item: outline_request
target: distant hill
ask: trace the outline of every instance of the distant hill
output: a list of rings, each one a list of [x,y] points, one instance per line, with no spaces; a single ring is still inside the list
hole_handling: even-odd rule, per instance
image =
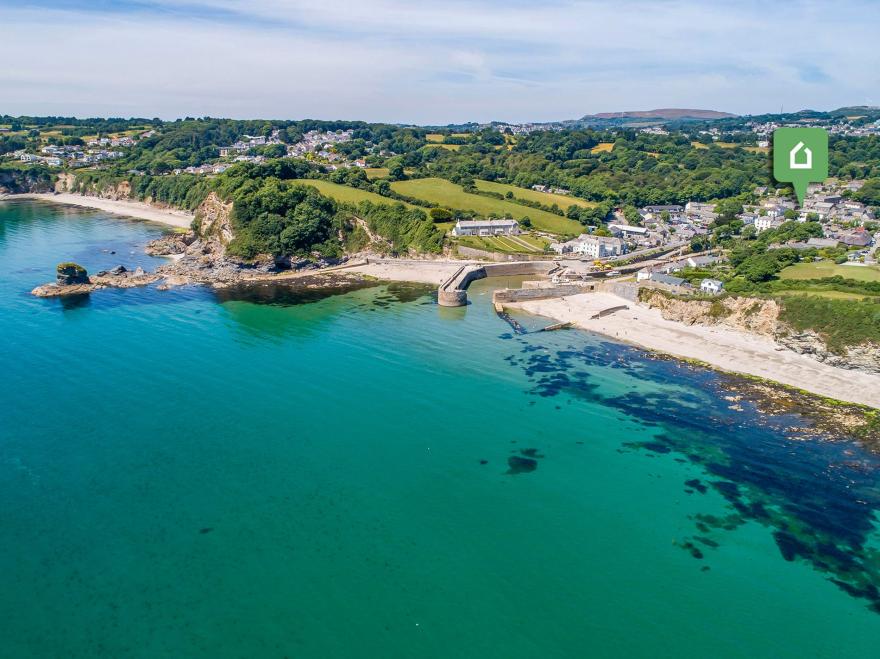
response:
[[[672,108],[664,108],[644,111],[607,112],[584,116],[581,120],[586,121],[593,119],[662,119],[666,120],[695,119],[710,120],[734,117],[738,115],[712,110]]]

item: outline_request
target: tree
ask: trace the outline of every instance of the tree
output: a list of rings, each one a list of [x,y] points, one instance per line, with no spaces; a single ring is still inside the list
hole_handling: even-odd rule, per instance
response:
[[[405,173],[404,168],[401,162],[398,161],[393,163],[389,166],[389,174],[388,178],[395,181],[404,180],[406,177]]]
[[[642,217],[638,209],[632,205],[626,205],[623,209],[624,216],[628,224],[635,226],[642,226]],[[668,219],[668,212],[664,211],[667,216]]]
[[[429,210],[429,215],[433,222],[446,222],[451,220],[453,216],[451,211],[445,208],[433,208]]]

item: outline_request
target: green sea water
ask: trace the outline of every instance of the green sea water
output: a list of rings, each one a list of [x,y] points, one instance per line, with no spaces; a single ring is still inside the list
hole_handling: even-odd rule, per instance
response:
[[[880,460],[853,443],[792,435],[808,418],[761,416],[749,400],[734,406],[723,398],[725,378],[576,331],[517,334],[488,305],[493,280],[474,283],[468,308],[440,309],[427,288],[397,284],[305,295],[280,287],[216,292],[204,288],[104,290],[81,299],[39,300],[27,292],[52,278],[55,263],[73,259],[93,271],[119,264],[152,268],[160,262],[143,254],[143,245],[163,231],[155,225],[41,203],[0,203],[0,657],[457,657],[876,657],[880,634],[880,569],[876,512],[880,504]],[[521,315],[527,329],[546,322]]]

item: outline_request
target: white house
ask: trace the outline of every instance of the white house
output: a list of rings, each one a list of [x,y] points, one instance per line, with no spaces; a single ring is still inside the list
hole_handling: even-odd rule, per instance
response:
[[[596,259],[619,255],[623,253],[623,242],[618,238],[599,236],[589,236],[575,241],[571,251],[576,254],[581,254]]]
[[[783,224],[783,220],[776,217],[771,217],[769,214],[765,216],[758,216],[755,220],[754,225],[758,233],[766,230],[777,228]]]
[[[516,235],[520,233],[519,226],[516,220],[510,219],[498,219],[494,220],[459,220],[453,229],[452,234],[455,236],[482,236],[505,235]]]
[[[622,235],[625,237],[645,237],[648,233],[648,228],[643,227],[619,224],[609,224],[608,229],[615,235]]]
[[[715,295],[720,293],[723,288],[723,284],[720,280],[708,278],[701,281],[700,288],[701,292]]]

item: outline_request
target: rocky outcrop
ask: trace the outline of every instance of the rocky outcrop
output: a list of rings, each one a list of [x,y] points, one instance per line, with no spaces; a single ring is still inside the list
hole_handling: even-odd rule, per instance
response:
[[[829,350],[825,341],[814,331],[796,331],[780,320],[781,305],[775,300],[744,297],[726,296],[712,300],[700,299],[683,299],[655,289],[641,288],[640,301],[650,307],[660,309],[663,318],[687,324],[721,325],[770,337],[783,348],[807,355],[821,362],[840,368],[880,374],[880,345],[869,343],[847,347],[844,353],[836,353]]]
[[[817,333],[809,330],[801,332],[787,331],[783,327],[774,337],[779,344],[799,354],[806,354],[824,363],[841,368],[857,370],[880,374],[880,345],[870,343],[847,347],[845,354],[837,354],[829,351],[825,343]]]
[[[120,265],[106,271],[99,272],[93,276],[89,277],[84,268],[72,263],[65,263],[58,266],[56,283],[42,285],[32,290],[32,294],[38,297],[58,297],[87,294],[93,291],[105,288],[129,288],[143,286],[153,283],[163,278],[162,274],[148,273],[139,267],[132,271],[127,270],[124,266]]]
[[[145,249],[146,254],[153,256],[171,256],[182,255],[186,253],[188,248],[198,239],[193,231],[189,231],[185,233],[172,233],[149,242]]]
[[[86,284],[90,283],[86,269],[78,264],[71,262],[57,264],[56,270],[56,281],[57,285],[62,286]]]
[[[700,299],[684,299],[669,295],[657,289],[641,288],[640,300],[648,306],[659,309],[665,319],[681,322],[686,324],[721,325],[762,335],[775,336],[778,330],[780,307],[776,301],[744,297],[724,297],[712,300]]]
[[[197,209],[195,222],[198,236],[202,241],[214,243],[218,246],[224,248],[235,237],[231,218],[233,207],[233,202],[224,202],[215,192],[211,192]]]

